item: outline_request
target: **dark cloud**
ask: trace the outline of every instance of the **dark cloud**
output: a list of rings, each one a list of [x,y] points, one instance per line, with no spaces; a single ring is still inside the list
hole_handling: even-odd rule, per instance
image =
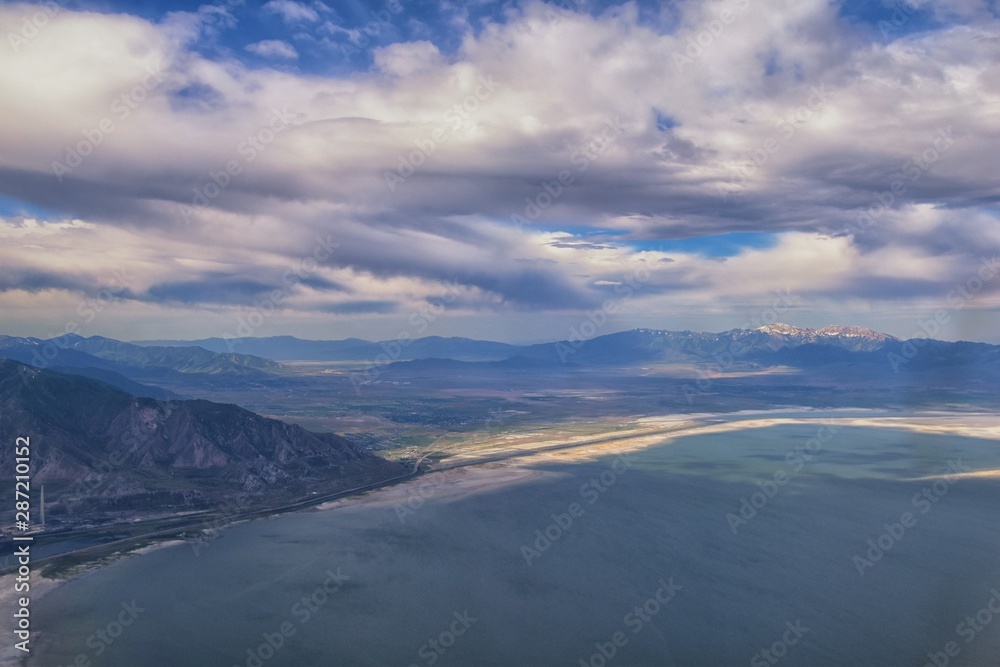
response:
[[[176,302],[187,304],[228,304],[250,305],[256,300],[278,289],[279,285],[244,279],[235,278],[218,275],[205,275],[199,280],[162,283],[151,286],[146,292],[146,298],[153,301]]]
[[[31,292],[36,292],[53,289],[59,289],[87,293],[94,293],[101,288],[88,278],[54,271],[26,269],[15,270],[7,269],[0,269],[0,291],[17,290],[25,290]]]
[[[365,300],[367,301],[356,301],[333,304],[324,306],[319,309],[323,312],[339,314],[388,314],[398,311],[398,303],[391,301]]]

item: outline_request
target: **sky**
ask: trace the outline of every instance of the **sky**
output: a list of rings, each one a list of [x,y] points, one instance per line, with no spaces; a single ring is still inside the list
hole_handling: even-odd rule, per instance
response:
[[[862,325],[898,336],[1000,342],[1000,3],[996,0],[716,0],[675,2],[334,0],[132,1],[0,3],[0,334],[52,337],[68,331],[131,340],[286,334],[319,339],[452,335],[516,342],[564,339],[583,326],[594,335],[636,327],[717,331],[782,322],[799,326]]]

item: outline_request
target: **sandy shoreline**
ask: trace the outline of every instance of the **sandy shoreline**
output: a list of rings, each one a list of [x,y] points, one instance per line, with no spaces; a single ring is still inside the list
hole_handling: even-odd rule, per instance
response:
[[[18,608],[18,597],[28,596],[32,606],[40,599],[69,582],[93,573],[124,558],[137,557],[166,547],[185,543],[181,540],[170,540],[151,544],[104,563],[97,563],[83,566],[79,572],[58,579],[45,577],[35,570],[30,571],[30,590],[26,593],[15,592],[16,573],[0,576],[0,610],[4,610],[0,617],[0,631],[5,640],[14,637],[13,632],[15,628],[11,611]],[[0,644],[0,667],[19,667],[25,664],[28,655],[14,647],[14,640]],[[32,630],[31,645],[36,644],[38,640],[37,630]]]
[[[770,413],[751,412],[640,418],[634,422],[642,427],[607,432],[608,440],[600,443],[553,451],[537,451],[544,448],[579,440],[593,440],[598,436],[582,436],[566,439],[542,439],[501,448],[505,451],[524,452],[503,461],[477,464],[432,472],[402,483],[325,503],[313,509],[320,511],[358,505],[375,506],[398,506],[419,497],[454,498],[490,491],[559,474],[529,467],[542,461],[577,462],[594,461],[610,455],[631,453],[693,435],[720,433],[785,425],[829,425],[908,430],[917,433],[951,435],[1000,440],[1000,416],[987,413],[925,413],[905,417],[873,410],[872,416],[833,416],[834,411],[803,410],[800,416],[765,417]],[[955,477],[1000,478],[1000,469],[962,473]],[[473,454],[460,454],[443,460],[444,465],[476,459]],[[480,456],[502,449],[486,447],[478,450]],[[847,409],[842,412],[859,413],[858,409]]]

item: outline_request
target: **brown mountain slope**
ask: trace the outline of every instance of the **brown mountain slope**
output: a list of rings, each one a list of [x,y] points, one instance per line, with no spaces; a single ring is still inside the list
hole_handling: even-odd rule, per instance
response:
[[[399,475],[404,468],[358,448],[336,435],[313,433],[300,427],[254,414],[237,406],[201,401],[163,401],[136,397],[96,380],[36,369],[13,361],[0,361],[0,472],[13,480],[15,438],[30,435],[33,484],[46,484],[48,513],[54,517],[62,513],[119,509],[189,509],[217,506],[229,502],[233,496],[249,494],[254,504],[269,504],[350,487]]]

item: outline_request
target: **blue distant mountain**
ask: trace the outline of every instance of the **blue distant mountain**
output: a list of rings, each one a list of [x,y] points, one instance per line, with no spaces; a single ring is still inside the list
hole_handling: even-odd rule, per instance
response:
[[[780,366],[803,368],[850,366],[893,372],[937,368],[974,368],[977,374],[1000,368],[1000,346],[978,343],[917,339],[906,341],[862,327],[834,326],[810,330],[779,323],[752,329],[736,329],[717,333],[652,329],[638,329],[585,337],[576,335],[561,341],[531,345],[519,345],[457,337],[427,337],[404,341],[370,341],[354,338],[329,341],[300,339],[291,336],[233,339],[213,338],[191,341],[162,340],[127,343],[101,337],[63,339],[57,362],[48,362],[64,368],[92,368],[121,374],[135,381],[162,379],[162,373],[180,373],[189,378],[203,375],[265,379],[288,371],[280,362],[366,362],[382,366],[427,359],[423,364],[398,367],[413,370],[439,369],[538,370],[557,367],[624,366],[659,364],[696,364],[720,366],[732,370]],[[0,337],[0,356],[36,365],[54,342],[35,339]]]
[[[501,360],[518,354],[520,347],[509,344],[465,338],[432,336],[404,341],[387,341],[375,342],[354,338],[326,341],[301,339],[290,336],[277,336],[258,338],[212,338],[189,341],[170,340],[148,341],[135,341],[138,346],[196,346],[218,353],[238,353],[263,357],[277,361],[357,361],[372,360],[381,355],[386,355],[393,360],[403,360],[438,357],[473,361],[490,360]]]

